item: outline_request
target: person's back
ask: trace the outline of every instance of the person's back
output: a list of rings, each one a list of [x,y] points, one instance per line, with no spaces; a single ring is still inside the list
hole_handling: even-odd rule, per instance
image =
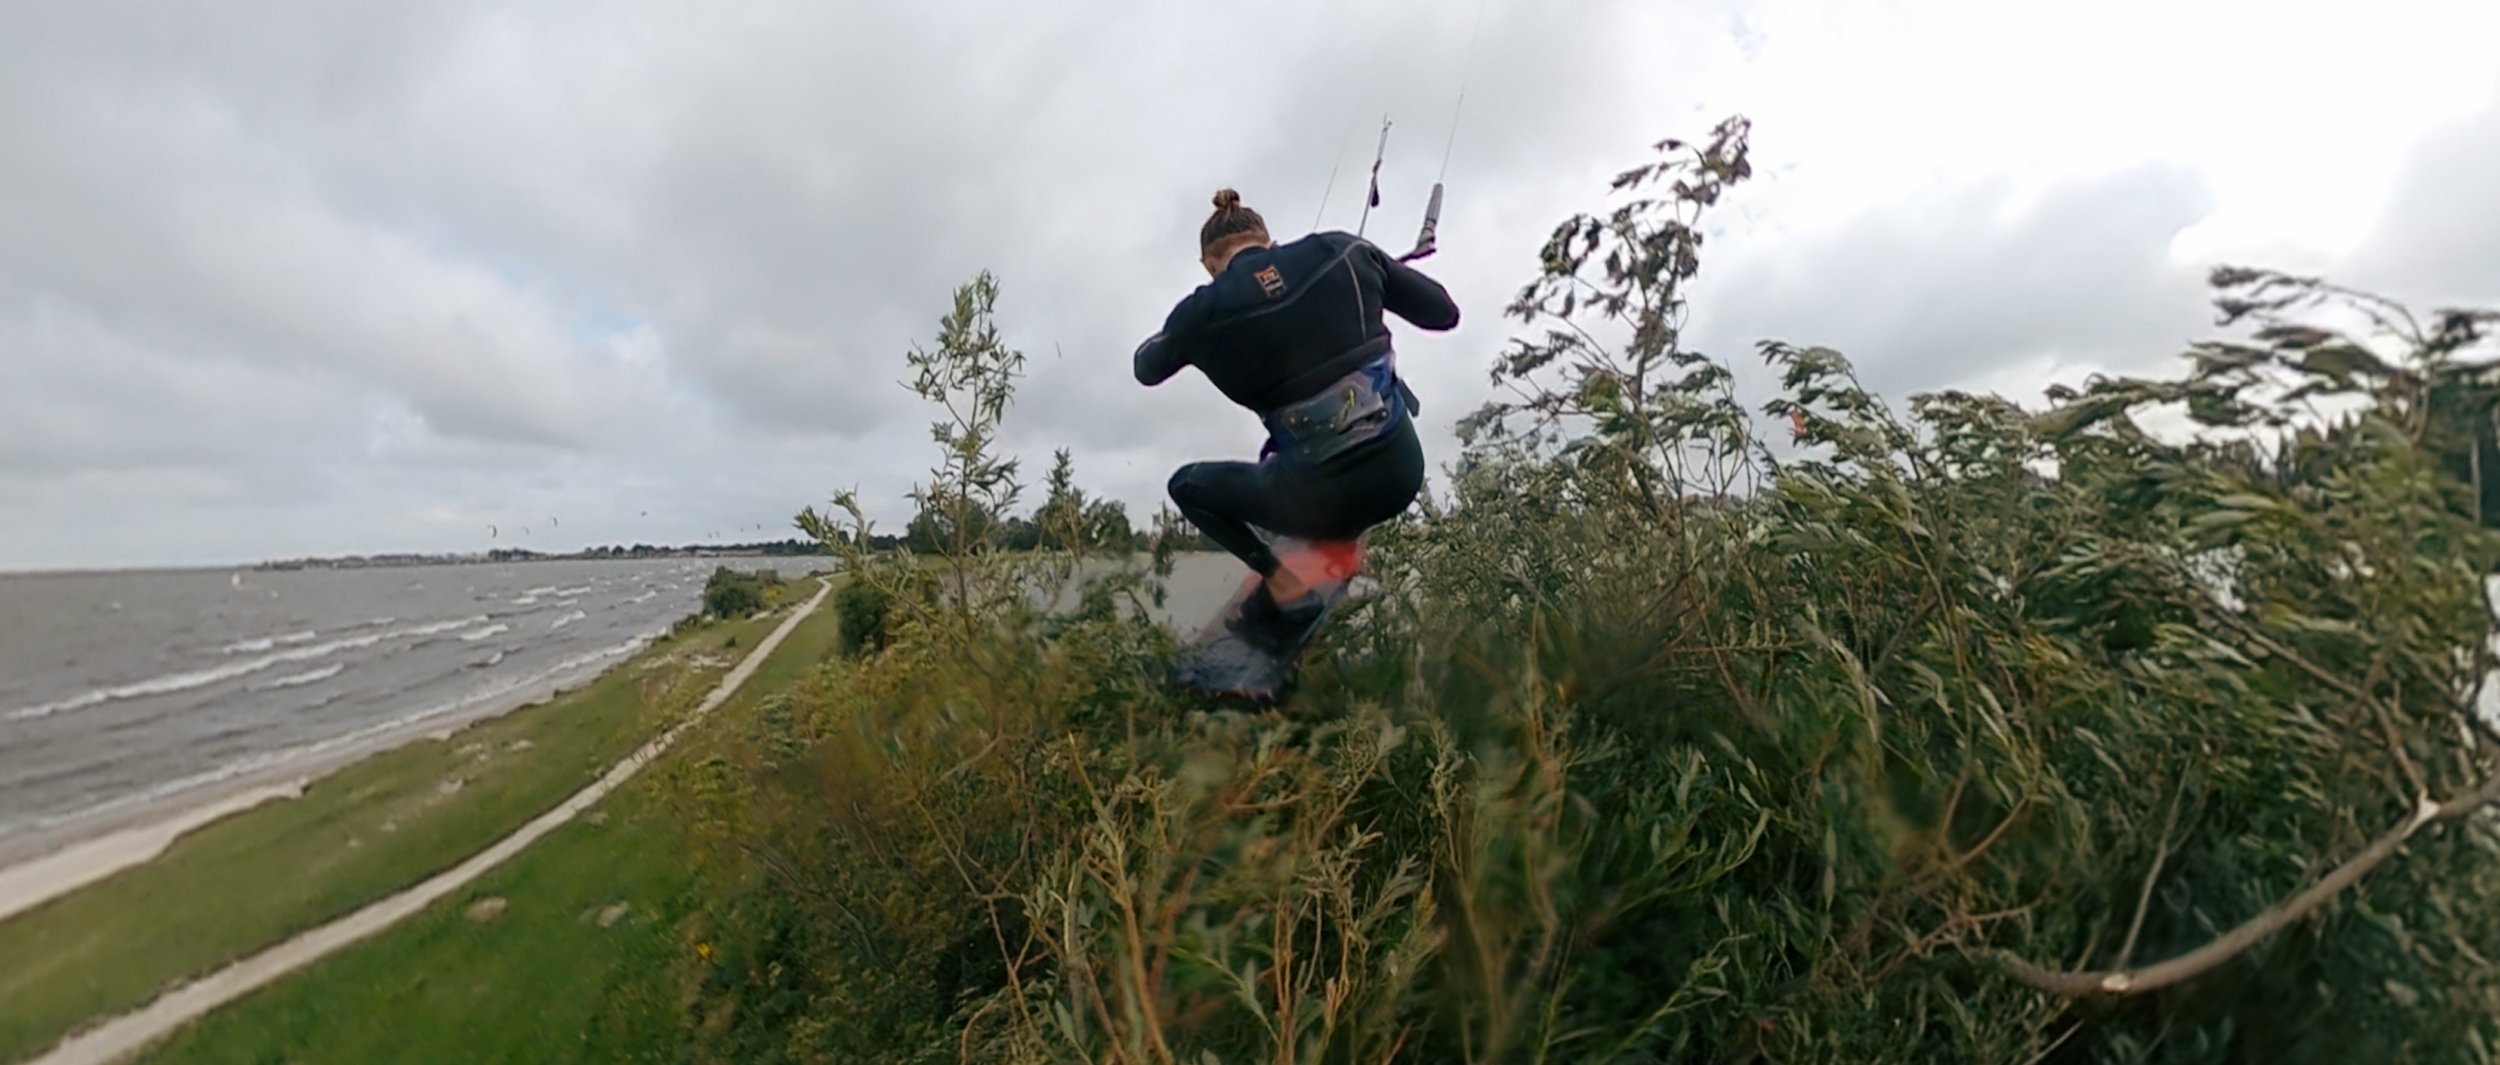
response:
[[[1390,257],[1373,244],[1349,233],[1319,232],[1282,245],[1246,247],[1233,255],[1219,273],[1172,309],[1163,331],[1138,350],[1135,371],[1141,384],[1154,385],[1193,364],[1230,400],[1260,414],[1308,397],[1391,350],[1384,310],[1429,330],[1454,328],[1459,310],[1437,283]]]
[[[1279,632],[1317,623],[1317,607],[1285,606],[1311,602],[1307,587],[1268,550],[1257,528],[1318,541],[1348,541],[1404,510],[1421,491],[1425,463],[1411,417],[1418,404],[1395,371],[1384,310],[1432,331],[1455,328],[1460,312],[1441,285],[1358,237],[1340,232],[1317,233],[1280,246],[1270,242],[1263,220],[1227,188],[1200,234],[1201,261],[1211,280],[1182,299],[1134,354],[1134,375],[1142,385],[1156,386],[1193,364],[1227,397],[1259,415],[1270,434],[1260,462],[1218,461],[1185,464],[1170,478],[1169,493],[1185,518],[1265,578],[1265,595],[1244,604],[1244,619],[1253,628]]]

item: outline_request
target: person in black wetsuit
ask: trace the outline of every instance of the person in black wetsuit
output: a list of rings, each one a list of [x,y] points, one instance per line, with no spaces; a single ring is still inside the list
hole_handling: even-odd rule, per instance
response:
[[[1184,465],[1169,478],[1168,493],[1186,519],[1266,579],[1242,611],[1253,632],[1299,631],[1319,620],[1317,595],[1277,559],[1251,527],[1313,540],[1346,540],[1399,514],[1419,496],[1425,463],[1412,418],[1421,406],[1396,373],[1385,311],[1426,330],[1445,331],[1458,325],[1459,309],[1440,284],[1358,236],[1336,231],[1316,233],[1278,246],[1261,216],[1226,188],[1214,196],[1215,211],[1200,228],[1201,260],[1212,280],[1184,297],[1133,355],[1136,380],[1151,388],[1194,365],[1228,398],[1260,416],[1270,435],[1257,462],[1205,461]]]

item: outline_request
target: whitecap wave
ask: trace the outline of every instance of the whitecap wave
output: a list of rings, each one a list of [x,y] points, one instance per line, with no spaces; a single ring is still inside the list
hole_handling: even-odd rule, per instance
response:
[[[244,640],[228,644],[220,648],[220,654],[256,654],[266,652],[283,645],[293,645],[311,641],[318,636],[318,630],[303,630],[301,631]]]
[[[1,720],[16,721],[46,717],[110,702],[187,691],[244,677],[287,663],[320,659],[346,651],[360,650],[394,640],[420,638],[487,620],[483,616],[370,633],[279,650],[211,667],[165,674],[141,680],[93,689],[63,699],[10,711]]]
[[[279,677],[258,686],[257,690],[272,690],[296,687],[320,682],[339,675],[347,668],[345,663],[336,663],[320,668]]]
[[[67,813],[33,819],[28,823],[38,830],[145,803],[272,766],[312,757],[485,702],[500,699],[611,659],[628,655],[648,644],[657,634],[646,634],[626,641],[575,655],[537,673],[490,684],[449,701],[427,707],[330,738],[250,756]]]

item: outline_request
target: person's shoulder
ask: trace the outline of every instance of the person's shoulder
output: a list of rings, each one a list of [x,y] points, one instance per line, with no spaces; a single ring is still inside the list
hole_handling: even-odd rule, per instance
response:
[[[1211,279],[1197,285],[1173,302],[1166,315],[1166,331],[1174,333],[1186,332],[1194,324],[1212,312],[1215,305],[1223,301],[1218,279]]]
[[[1332,260],[1349,253],[1368,256],[1382,254],[1374,244],[1364,237],[1341,230],[1327,230],[1314,232],[1291,242],[1278,245],[1276,250],[1279,254],[1297,257],[1328,259]]]
[[[1331,256],[1351,254],[1372,259],[1384,264],[1393,260],[1393,256],[1367,237],[1339,230],[1331,230],[1313,234],[1309,239],[1318,241]]]

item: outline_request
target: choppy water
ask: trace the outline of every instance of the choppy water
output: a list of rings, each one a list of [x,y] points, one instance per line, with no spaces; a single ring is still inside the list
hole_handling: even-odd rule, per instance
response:
[[[0,575],[0,838],[226,778],[281,760],[459,710],[614,664],[700,606],[702,584],[714,565],[779,569],[788,576],[831,565],[828,558],[572,561],[293,571],[180,571]]]

